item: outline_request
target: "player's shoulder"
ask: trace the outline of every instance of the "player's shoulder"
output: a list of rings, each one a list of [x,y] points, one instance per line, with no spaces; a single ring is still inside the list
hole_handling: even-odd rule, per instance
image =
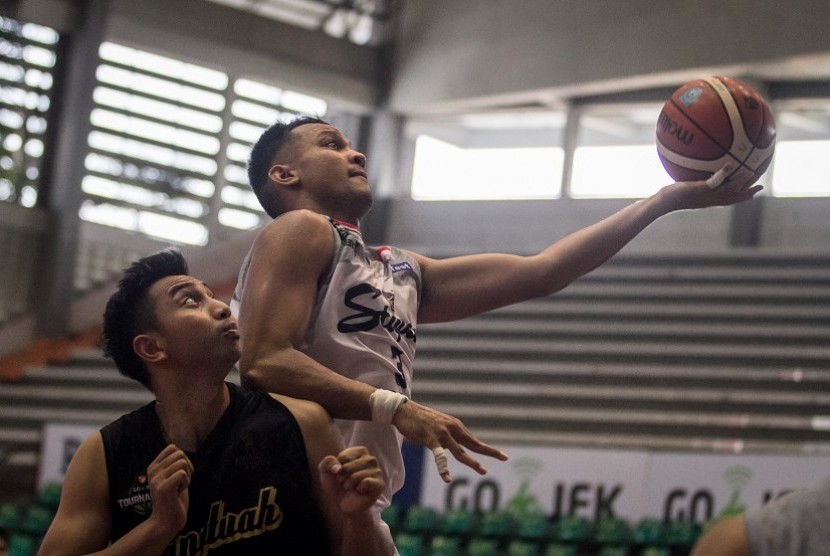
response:
[[[106,457],[102,433],[100,430],[94,432],[83,439],[74,453],[72,460],[74,467],[84,469],[83,473],[96,473],[105,470],[105,461]]]
[[[260,235],[269,236],[291,234],[298,233],[302,234],[317,233],[326,233],[331,236],[331,223],[327,217],[314,211],[306,209],[297,209],[285,213],[274,219],[264,227]]]
[[[254,251],[264,251],[270,253],[298,250],[304,253],[317,252],[321,249],[331,249],[334,243],[334,236],[331,224],[327,217],[310,210],[302,209],[287,212],[281,215],[266,225],[257,236],[254,245]]]

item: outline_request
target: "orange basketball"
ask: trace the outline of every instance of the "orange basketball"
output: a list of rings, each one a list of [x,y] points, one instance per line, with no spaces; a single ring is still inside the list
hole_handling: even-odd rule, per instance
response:
[[[663,107],[658,119],[656,131],[658,155],[665,169],[675,181],[704,180],[729,163],[733,167],[726,180],[745,184],[754,183],[768,167],[773,155],[775,143],[775,125],[769,105],[761,95],[746,83],[727,77],[713,77],[691,81],[677,89]]]

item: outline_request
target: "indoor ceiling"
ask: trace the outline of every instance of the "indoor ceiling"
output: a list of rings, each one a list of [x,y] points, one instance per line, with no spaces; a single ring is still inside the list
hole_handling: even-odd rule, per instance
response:
[[[306,29],[324,32],[333,37],[345,39],[357,44],[379,44],[388,40],[391,21],[393,0],[206,0]]]

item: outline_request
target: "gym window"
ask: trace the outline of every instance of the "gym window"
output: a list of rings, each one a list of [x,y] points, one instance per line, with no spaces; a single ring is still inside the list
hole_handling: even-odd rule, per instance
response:
[[[85,160],[86,174],[81,184],[85,197],[79,214],[83,220],[131,231],[180,244],[206,245],[209,241],[259,226],[267,218],[249,186],[245,169],[250,147],[268,125],[301,112],[325,114],[327,105],[320,99],[243,78],[235,79],[226,72],[106,41],[98,50],[102,61],[98,69],[91,120],[93,129],[88,138],[89,152]]]
[[[469,115],[452,122],[422,122],[411,125],[408,133],[415,141],[411,196],[417,200],[487,200],[555,198],[559,196],[564,159],[562,136],[565,120],[563,114],[558,112],[518,113],[487,115]]]
[[[43,167],[44,144],[48,125],[53,85],[53,73],[59,36],[57,32],[51,28],[0,17],[0,201],[32,208],[37,202]]]

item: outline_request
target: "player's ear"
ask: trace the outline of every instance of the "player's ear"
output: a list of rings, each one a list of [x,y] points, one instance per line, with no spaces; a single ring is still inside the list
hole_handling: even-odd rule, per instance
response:
[[[277,164],[269,168],[268,176],[270,180],[279,185],[286,186],[292,186],[299,183],[299,177],[297,173],[290,165],[282,164]]]
[[[140,334],[135,337],[132,344],[135,352],[138,356],[146,361],[156,363],[167,359],[167,354],[164,348],[163,344],[157,336],[148,332],[147,334]]]

